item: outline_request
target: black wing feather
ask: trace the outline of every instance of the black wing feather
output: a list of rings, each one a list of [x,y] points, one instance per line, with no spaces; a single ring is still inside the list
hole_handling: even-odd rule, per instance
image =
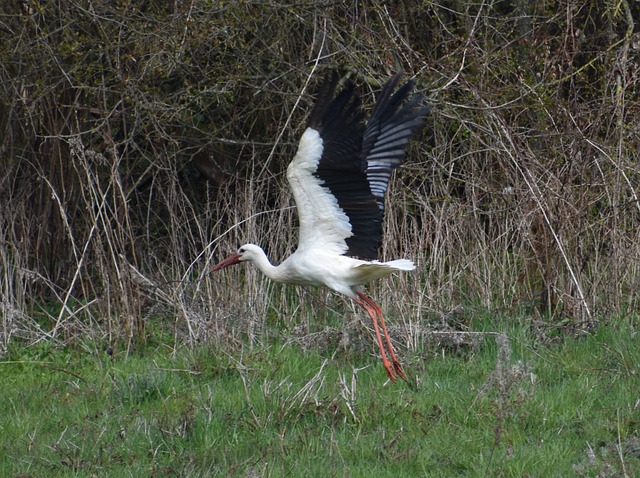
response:
[[[415,96],[400,107],[412,89],[413,82],[406,83],[395,94],[391,95],[402,75],[396,75],[387,82],[382,91],[367,126],[363,124],[364,117],[360,109],[360,100],[352,83],[348,80],[341,92],[333,99],[338,82],[338,75],[334,72],[321,86],[316,104],[309,120],[309,126],[319,132],[323,142],[323,152],[315,174],[336,199],[339,206],[349,218],[353,234],[345,240],[348,247],[347,255],[364,259],[377,259],[382,236],[382,223],[384,207],[384,196],[392,171],[401,164],[407,143],[412,133],[422,125],[422,118],[429,110],[417,107],[423,97]]]
[[[430,111],[429,107],[420,105],[423,99],[422,95],[415,95],[407,100],[408,96],[414,87],[414,81],[408,81],[392,96],[391,94],[402,77],[402,73],[398,73],[387,82],[382,91],[364,133],[362,152],[363,167],[366,173],[372,193],[375,197],[380,211],[384,213],[384,198],[393,170],[399,166],[404,158],[408,142],[411,136],[422,127],[424,118]]]

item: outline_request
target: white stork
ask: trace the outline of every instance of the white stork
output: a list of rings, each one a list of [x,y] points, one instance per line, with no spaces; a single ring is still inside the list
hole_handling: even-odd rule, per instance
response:
[[[392,95],[402,76],[398,73],[386,83],[377,101],[371,117],[365,127],[358,97],[350,81],[334,99],[338,76],[334,73],[322,86],[307,128],[301,137],[296,155],[288,167],[287,176],[297,207],[299,219],[299,244],[297,250],[278,266],[272,265],[261,247],[253,244],[242,245],[238,251],[211,268],[212,272],[243,262],[253,262],[267,277],[277,282],[301,285],[324,286],[349,297],[366,310],[372,320],[384,367],[389,378],[394,382],[397,375],[406,380],[405,374],[392,346],[380,306],[365,294],[363,285],[398,271],[410,271],[416,267],[407,258],[379,263],[377,251],[381,243],[385,193],[393,170],[401,164],[409,139],[422,125],[429,108],[421,105],[422,96],[418,95],[409,98],[414,83],[410,80]],[[391,360],[387,357],[381,336],[381,327]]]

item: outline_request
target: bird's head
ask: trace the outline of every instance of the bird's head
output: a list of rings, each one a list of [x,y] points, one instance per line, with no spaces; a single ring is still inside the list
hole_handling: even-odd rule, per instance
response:
[[[254,261],[260,254],[264,254],[261,248],[253,244],[246,244],[239,248],[237,252],[230,255],[215,265],[210,268],[210,272],[215,272],[220,270],[240,263],[246,261]]]

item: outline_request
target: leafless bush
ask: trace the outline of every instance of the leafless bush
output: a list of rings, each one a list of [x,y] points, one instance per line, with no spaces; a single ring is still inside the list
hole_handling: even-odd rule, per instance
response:
[[[400,69],[415,77],[437,107],[391,188],[382,256],[416,258],[420,271],[371,286],[386,310],[408,329],[460,304],[523,311],[576,323],[621,316],[638,309],[640,205],[638,198],[639,121],[637,4],[623,0],[618,7],[599,4],[591,9],[574,0],[551,5],[528,2],[396,2],[391,5],[319,2],[295,6],[256,3],[162,2],[35,2],[15,0],[4,3],[0,25],[0,263],[3,348],[12,337],[71,339],[80,336],[104,336],[112,340],[145,340],[148,321],[160,318],[179,340],[258,340],[270,331],[265,321],[323,320],[329,295],[322,291],[304,291],[266,283],[253,269],[239,269],[211,278],[206,273],[207,264],[247,241],[260,243],[275,262],[294,250],[296,220],[283,172],[293,153],[311,103],[310,95],[325,67],[346,66],[360,88],[366,106],[387,76]],[[330,302],[339,311],[347,303]]]

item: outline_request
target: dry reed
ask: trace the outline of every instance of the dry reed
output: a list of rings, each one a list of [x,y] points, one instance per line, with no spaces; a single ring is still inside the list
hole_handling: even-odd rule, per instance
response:
[[[254,269],[238,268],[210,278],[206,266],[246,241],[261,244],[276,263],[296,248],[296,219],[284,174],[312,102],[305,87],[317,84],[323,66],[348,65],[369,109],[384,78],[400,68],[413,75],[436,108],[391,186],[382,254],[385,259],[407,257],[416,260],[419,270],[370,286],[408,346],[417,346],[430,321],[460,306],[526,314],[579,327],[638,311],[640,204],[638,200],[638,62],[634,54],[633,15],[610,16],[607,33],[590,23],[590,15],[569,1],[569,8],[547,13],[530,4],[527,15],[485,3],[459,13],[440,5],[393,7],[306,6],[298,13],[267,6],[174,7],[128,12],[99,1],[91,12],[74,3],[31,13],[28,7],[4,12],[10,30],[22,32],[17,42],[2,41],[0,213],[0,354],[13,339],[70,341],[80,337],[105,337],[112,342],[145,340],[155,319],[174,334],[176,343],[215,339],[230,344],[263,340],[275,323],[322,328],[333,314],[350,316],[353,309],[324,291],[303,290],[267,283]],[[566,25],[584,25],[580,46]],[[634,7],[622,1],[625,13]]]

